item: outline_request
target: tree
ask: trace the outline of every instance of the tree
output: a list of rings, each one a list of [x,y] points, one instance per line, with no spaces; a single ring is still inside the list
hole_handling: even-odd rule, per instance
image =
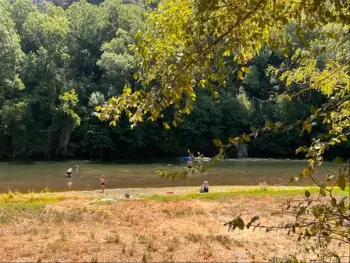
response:
[[[52,144],[51,138],[56,138],[67,137],[67,132],[63,129],[53,129],[48,127],[65,126],[63,120],[57,117],[56,107],[58,103],[60,95],[72,88],[72,84],[69,78],[68,68],[70,60],[67,50],[67,41],[69,33],[69,22],[63,9],[46,3],[44,12],[40,12],[36,9],[28,14],[22,26],[22,45],[27,55],[25,61],[23,69],[23,80],[29,91],[25,96],[33,110],[34,123],[33,126],[40,131],[41,137],[35,133],[30,135],[33,144],[31,149],[35,149],[33,154],[38,153],[60,153],[65,152],[67,142],[63,143],[59,143],[59,147]],[[46,137],[46,141],[42,139]],[[63,133],[56,133],[60,131]]]
[[[16,27],[19,34],[22,35],[23,26],[28,17],[30,13],[38,11],[38,10],[37,6],[33,4],[30,0],[14,0],[12,4],[12,10],[11,8],[13,21],[16,23]]]
[[[349,71],[349,29],[348,22],[350,18],[349,2],[336,0],[324,1],[307,0],[298,2],[292,1],[247,0],[243,1],[199,0],[162,0],[155,11],[149,13],[144,31],[139,33],[137,45],[133,48],[138,57],[139,71],[136,78],[143,84],[144,89],[133,91],[127,87],[120,96],[111,98],[100,110],[99,118],[103,120],[111,119],[115,125],[125,111],[131,123],[138,124],[146,119],[155,120],[164,118],[164,110],[171,107],[174,111],[173,126],[177,126],[183,116],[193,111],[197,88],[203,87],[212,90],[214,96],[218,96],[217,87],[223,88],[227,86],[227,64],[235,66],[237,79],[242,80],[250,74],[249,62],[266,46],[285,57],[285,61],[278,67],[271,67],[269,75],[276,79],[285,90],[284,95],[291,99],[311,94],[319,93],[325,103],[312,107],[310,115],[291,124],[282,120],[272,122],[268,120],[263,128],[253,128],[241,136],[229,138],[229,144],[224,145],[219,139],[213,141],[220,149],[219,154],[213,159],[212,163],[222,159],[224,152],[236,143],[248,142],[261,133],[285,131],[291,130],[295,127],[301,127],[301,132],[312,132],[317,125],[324,132],[316,134],[310,145],[298,148],[297,152],[304,152],[309,164],[300,175],[293,177],[292,182],[309,176],[320,189],[320,197],[330,197],[323,202],[314,203],[306,199],[306,205],[299,205],[295,211],[297,222],[289,226],[294,231],[298,230],[301,237],[319,236],[320,244],[328,245],[335,238],[346,244],[350,242],[348,230],[350,219],[350,206],[332,194],[336,185],[343,191],[350,178],[350,173],[346,171],[334,176],[332,183],[314,177],[313,172],[317,165],[321,165],[324,155],[333,145],[345,143],[350,134],[350,84],[348,75]],[[246,225],[240,217],[228,222],[231,228],[249,228],[255,221],[255,217]],[[159,176],[185,178],[189,171],[183,170],[177,174],[159,171]],[[304,224],[298,223],[299,215],[316,211],[312,220]],[[287,27],[294,34],[284,34]],[[200,173],[209,167],[199,167]],[[317,257],[324,260],[326,255],[322,254]],[[329,256],[338,256],[332,252]],[[165,127],[170,128],[166,122]]]
[[[138,43],[134,50],[139,57],[140,72],[137,77],[144,85],[145,89],[133,93],[127,88],[118,101],[112,99],[100,116],[103,120],[105,112],[117,121],[121,111],[126,111],[132,122],[136,123],[142,121],[144,115],[153,120],[161,118],[163,109],[173,106],[176,110],[174,115],[175,125],[183,114],[189,113],[193,107],[196,86],[214,88],[215,82],[225,87],[227,83],[225,72],[226,59],[233,55],[238,77],[242,78],[247,69],[244,65],[266,44],[272,47],[280,47],[285,42],[284,27],[292,21],[311,29],[322,26],[331,22],[338,24],[346,25],[348,16],[346,3],[341,1],[319,2],[308,1],[297,3],[290,1],[255,1],[249,0],[237,3],[233,1],[190,1],[186,0],[178,1],[161,1],[157,9],[149,14],[144,32],[139,34]],[[325,87],[314,87],[314,89],[325,91]],[[344,66],[339,74],[346,72],[346,63]],[[310,73],[316,73],[310,67]],[[304,74],[306,80],[309,74]],[[302,31],[298,26],[298,32]],[[348,87],[343,85],[347,91]]]
[[[20,46],[20,40],[14,23],[11,18],[11,5],[5,0],[0,2],[0,56],[1,60],[0,67],[0,135],[3,139],[4,143],[1,144],[2,151],[9,150],[13,158],[17,155],[18,152],[22,152],[25,148],[26,141],[25,143],[26,132],[23,121],[27,105],[25,102],[15,100],[17,92],[25,88],[19,76],[24,55]]]
[[[150,109],[155,113],[162,110],[156,122],[147,121],[149,112],[144,117],[131,108],[132,121],[144,120],[143,125],[134,126],[121,110],[121,120],[116,128],[98,121],[93,114],[95,107],[104,103],[105,99],[123,94],[123,90],[140,95],[140,101],[125,106],[137,106],[142,99],[144,93],[153,87],[156,93],[159,86],[158,72],[155,79],[148,84],[136,80],[133,76],[146,76],[145,65],[138,57],[143,49],[136,45],[135,33],[139,30],[152,36],[144,47],[159,50],[162,46],[176,50],[182,38],[174,35],[175,42],[168,41],[169,30],[155,32],[154,36],[165,37],[154,46],[151,30],[155,24],[144,25],[144,11],[150,12],[155,20],[152,9],[159,15],[163,14],[156,9],[158,3],[147,5],[142,1],[122,1],[118,0],[98,1],[52,1],[48,2],[23,0],[2,2],[1,45],[0,65],[3,69],[0,74],[0,109],[6,105],[6,112],[18,112],[15,105],[22,103],[28,106],[20,108],[26,111],[20,125],[13,125],[14,129],[0,130],[1,158],[13,157],[12,135],[21,146],[16,151],[16,158],[26,157],[69,156],[81,158],[113,158],[132,155],[145,156],[176,156],[184,154],[190,147],[210,155],[216,150],[211,141],[216,138],[226,142],[228,137],[234,138],[242,133],[250,134],[250,127],[262,127],[266,121],[291,124],[307,116],[312,105],[318,108],[328,100],[318,91],[301,92],[297,99],[293,94],[300,91],[300,85],[294,82],[289,86],[279,78],[285,72],[285,68],[292,69],[299,67],[297,49],[309,49],[309,38],[322,40],[319,29],[309,30],[300,30],[297,21],[286,26],[281,33],[281,46],[275,47],[264,44],[252,58],[241,64],[235,61],[236,52],[224,55],[224,63],[219,59],[222,45],[218,45],[213,57],[209,59],[211,69],[206,68],[205,77],[193,72],[193,94],[182,98],[169,96],[169,107],[161,109],[158,102],[165,101],[162,94],[153,97],[156,107]],[[249,150],[250,156],[283,157],[293,157],[295,147],[306,144],[320,132],[324,132],[323,125],[313,126],[310,134],[306,133],[299,139],[299,131],[295,128],[284,134],[266,133],[252,140]],[[58,133],[65,124],[65,118],[56,113],[61,104],[60,96],[74,89],[79,100],[73,108],[82,123],[71,131],[66,150],[59,146],[58,138],[66,136]],[[313,47],[318,56],[318,66],[326,65],[329,55],[333,60],[345,44],[336,49],[339,37],[345,33],[331,33],[341,29],[330,26],[325,33],[324,41],[320,41]],[[198,35],[203,40],[195,39],[189,34],[187,44],[197,52],[211,40],[204,33]],[[348,156],[344,142],[327,153],[328,157]],[[182,62],[175,57],[161,62],[168,64],[175,75],[172,60],[179,66]],[[165,26],[175,26],[179,15],[172,9],[174,20],[162,22]],[[192,31],[200,25],[188,22],[185,27]],[[185,113],[186,104],[192,104],[191,116]],[[221,76],[219,81],[208,81],[209,76]],[[185,71],[180,68],[175,69],[182,78]],[[138,38],[139,43],[144,42],[142,33]],[[174,91],[168,88],[163,91],[167,94]],[[167,129],[176,124],[178,129]],[[178,118],[175,122],[173,117],[176,112]],[[191,55],[181,51],[185,57]],[[162,2],[160,8],[167,8]],[[142,72],[137,69],[141,64]],[[229,156],[235,156],[233,151]],[[179,11],[184,7],[178,6]],[[157,60],[165,57],[159,56]]]
[[[90,4],[85,1],[80,1],[72,4],[67,10],[67,16],[68,16],[70,31],[68,42],[68,51],[71,57],[71,62],[70,67],[71,71],[78,76],[87,76],[91,79],[98,78],[101,73],[96,66],[97,61],[101,55],[100,47],[104,41],[109,41],[110,39],[105,39],[106,29],[106,21],[103,16],[102,10],[97,6]]]
[[[6,90],[8,92],[12,90],[11,94],[16,90],[20,90],[24,88],[23,84],[19,77],[20,69],[21,64],[23,59],[23,53],[20,46],[20,39],[18,35],[16,30],[15,25],[11,18],[11,7],[7,0],[0,0],[0,46],[1,44],[0,53],[1,60],[0,69],[0,106],[4,98]]]
[[[69,140],[72,132],[76,127],[80,125],[80,118],[74,110],[74,108],[78,102],[78,97],[74,89],[70,91],[64,93],[59,96],[60,104],[56,109],[53,118],[53,123],[51,127],[50,139],[50,143],[54,148],[58,152],[62,153],[66,153]]]
[[[28,132],[25,123],[27,117],[28,119],[28,103],[21,101],[12,100],[4,103],[0,110],[0,130],[2,131],[4,138],[2,139],[4,142],[1,146],[1,150],[3,151],[7,150],[10,151],[13,159],[19,154],[21,154],[26,150],[27,142],[27,134]]]

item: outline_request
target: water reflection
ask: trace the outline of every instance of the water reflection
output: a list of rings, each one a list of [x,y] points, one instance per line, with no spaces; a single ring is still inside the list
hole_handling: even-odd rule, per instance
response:
[[[73,183],[71,178],[67,178],[67,184],[68,188],[72,188],[71,187]]]

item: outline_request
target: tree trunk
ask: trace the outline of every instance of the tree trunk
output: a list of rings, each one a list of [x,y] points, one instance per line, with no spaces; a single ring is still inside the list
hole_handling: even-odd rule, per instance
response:
[[[248,144],[244,144],[236,143],[235,146],[237,150],[237,158],[248,158]]]

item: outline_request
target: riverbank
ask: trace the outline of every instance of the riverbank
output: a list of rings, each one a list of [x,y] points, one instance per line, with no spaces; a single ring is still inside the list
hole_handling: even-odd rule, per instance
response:
[[[69,199],[84,199],[89,200],[98,199],[106,199],[121,200],[125,199],[132,200],[134,199],[139,200],[169,200],[202,199],[213,199],[220,198],[224,196],[232,196],[242,194],[256,195],[265,194],[302,194],[307,189],[310,191],[317,191],[317,187],[291,186],[269,186],[262,182],[259,186],[210,186],[210,193],[202,194],[199,193],[199,187],[192,186],[151,188],[125,188],[105,189],[104,193],[101,193],[101,190],[76,191],[58,192],[51,192],[49,188],[39,192],[34,192],[22,193],[17,191],[0,194],[0,203],[19,203],[38,202],[52,199],[54,202]],[[125,197],[126,193],[130,195],[129,199]]]
[[[47,192],[22,194],[9,192],[0,196],[0,262],[38,262],[42,261],[73,262],[181,262],[189,261],[194,262],[267,262],[273,258],[284,258],[293,253],[308,257],[299,252],[300,243],[296,242],[296,237],[288,236],[283,232],[266,233],[261,230],[256,229],[254,233],[250,230],[229,232],[223,224],[240,214],[247,219],[259,215],[262,224],[276,225],[293,219],[287,217],[275,216],[271,214],[281,210],[281,206],[287,199],[298,198],[306,189],[302,187],[276,187],[263,185],[257,186],[213,186],[208,194],[197,194],[198,187],[144,188],[116,189],[107,189],[103,195],[97,191],[84,191],[51,193]],[[132,194],[132,199],[125,198],[125,192]],[[317,189],[312,188],[310,193],[315,194]],[[342,250],[345,257],[347,252]]]

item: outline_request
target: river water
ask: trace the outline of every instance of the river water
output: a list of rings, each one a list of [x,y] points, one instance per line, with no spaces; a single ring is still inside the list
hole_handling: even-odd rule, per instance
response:
[[[17,190],[21,192],[33,191],[40,191],[48,187],[51,191],[86,190],[90,190],[99,189],[99,179],[102,175],[106,175],[106,188],[127,188],[150,187],[193,186],[198,186],[202,184],[204,180],[208,180],[210,185],[257,185],[265,181],[269,185],[289,185],[289,181],[290,177],[298,174],[307,165],[304,161],[286,160],[270,160],[249,159],[241,160],[225,161],[210,169],[206,174],[184,180],[167,180],[156,176],[155,173],[158,169],[168,169],[175,170],[184,166],[186,163],[176,160],[171,160],[168,162],[146,162],[124,163],[102,163],[86,161],[58,162],[36,162],[28,164],[10,163],[0,163],[0,193]],[[331,163],[326,163],[319,168],[318,173],[324,174],[336,171],[337,167]],[[70,182],[65,178],[66,170],[71,167],[73,168],[73,174]],[[77,164],[81,168],[77,171],[74,169]],[[298,184],[309,184],[309,181],[304,181]]]

